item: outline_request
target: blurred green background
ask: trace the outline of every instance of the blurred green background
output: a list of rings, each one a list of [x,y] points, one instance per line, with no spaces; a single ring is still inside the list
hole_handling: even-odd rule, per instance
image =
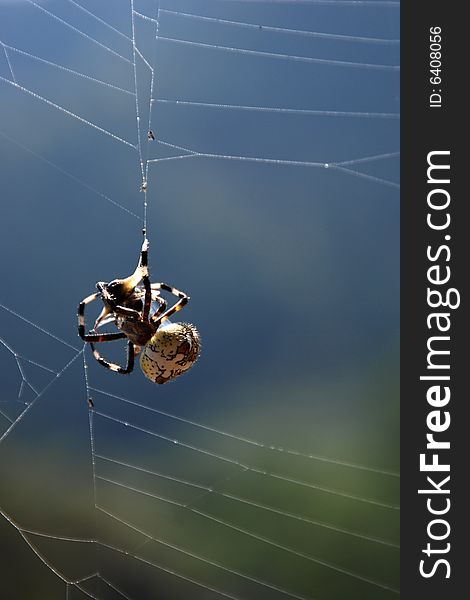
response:
[[[81,342],[76,333],[76,305],[99,281],[127,275],[134,269],[141,243],[141,220],[142,208],[138,154],[131,148],[0,79],[0,127],[2,210],[0,241],[3,279],[0,300],[1,372],[0,441],[2,599],[208,599],[223,597],[244,599],[387,600],[398,596],[399,524],[398,431],[399,247],[398,160],[395,156],[345,166],[356,171],[201,157],[155,162],[149,168],[149,226],[151,278],[187,291],[192,299],[180,318],[197,324],[203,339],[202,356],[190,373],[166,387],[153,386],[138,370],[124,378],[98,366],[86,348],[87,370],[95,407],[89,412]],[[340,36],[397,40],[399,8],[392,2],[245,2],[214,0],[160,0],[160,8],[267,26],[337,34],[327,38],[240,27],[160,12],[160,36],[211,45],[193,46],[162,39],[155,43],[153,22],[136,19],[136,44],[156,69],[154,98],[235,105],[316,110],[318,114],[267,112],[154,102],[151,125],[157,139],[202,153],[332,164],[396,152],[399,147],[398,70],[363,65],[398,65],[398,44],[345,39]],[[27,1],[0,1],[0,77],[12,81],[8,58],[18,84],[135,145],[135,97],[23,55],[19,50],[133,92],[134,76],[131,64],[102,47],[106,46],[132,60],[130,42],[67,0],[40,3],[62,22]],[[180,150],[145,140],[149,101],[149,70],[139,60],[137,74],[145,159],[178,156]],[[126,0],[94,2],[79,3],[127,36],[131,35],[130,3]],[[353,63],[349,66],[216,50],[214,45]],[[102,352],[110,359],[123,361],[124,345],[115,342]],[[156,2],[136,0],[136,10],[155,17]],[[365,116],[326,115],[323,111],[369,114]]]

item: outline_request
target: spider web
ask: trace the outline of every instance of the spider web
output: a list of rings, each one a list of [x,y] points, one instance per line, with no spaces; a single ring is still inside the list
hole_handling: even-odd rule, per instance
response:
[[[0,402],[1,513],[3,594],[9,598],[109,599],[198,598],[335,600],[341,598],[386,599],[398,596],[399,517],[397,460],[398,202],[398,3],[392,2],[309,1],[123,0],[116,2],[0,1],[0,50],[2,178],[4,196],[2,250],[4,281],[0,302],[2,395]],[[76,306],[96,282],[130,274],[137,260],[143,226],[149,235],[151,278],[190,292],[192,299],[182,318],[196,323],[203,336],[203,354],[191,373],[168,386],[150,385],[138,370],[124,378],[98,367],[76,333]],[[123,363],[124,345],[114,342],[101,349],[106,358]]]

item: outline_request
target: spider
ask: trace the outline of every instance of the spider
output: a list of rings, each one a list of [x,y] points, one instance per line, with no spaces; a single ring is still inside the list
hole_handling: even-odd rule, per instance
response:
[[[116,279],[108,283],[99,281],[96,285],[98,291],[84,298],[78,306],[78,333],[82,340],[89,343],[95,359],[103,366],[117,373],[128,374],[133,371],[135,355],[142,351],[140,355],[140,366],[146,377],[158,384],[169,382],[190,368],[198,358],[200,346],[200,336],[194,325],[187,323],[169,323],[170,316],[183,308],[189,301],[188,295],[164,283],[150,283],[148,269],[148,250],[149,244],[144,232],[144,238],[137,267],[132,275],[123,279]],[[127,338],[127,361],[125,367],[109,362],[103,358],[95,347],[97,343],[107,342]],[[100,297],[104,305],[92,329],[86,333],[85,322],[85,307]],[[108,333],[98,333],[97,328],[113,321],[119,331]],[[168,309],[166,299],[160,295],[161,290],[177,296],[178,301]]]

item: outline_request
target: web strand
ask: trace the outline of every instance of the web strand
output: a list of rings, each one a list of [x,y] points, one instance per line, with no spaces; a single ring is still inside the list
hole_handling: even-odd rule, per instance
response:
[[[264,112],[278,114],[308,115],[313,116],[336,117],[368,118],[389,119],[399,119],[399,113],[393,113],[358,112],[352,111],[334,111],[307,109],[301,109],[277,107],[255,106],[201,102],[185,100],[166,99],[158,98],[153,101],[161,104],[171,104],[179,106],[190,106],[207,108],[241,110],[245,111]]]
[[[142,154],[141,134],[140,127],[140,120],[139,99],[138,92],[137,69],[136,59],[137,55],[135,32],[134,7],[134,0],[130,0],[131,12],[132,43],[133,59],[134,87],[135,105],[137,132],[137,148],[139,156],[141,174],[142,178],[142,184],[145,185],[145,176],[143,159]],[[144,222],[145,224],[145,217]]]
[[[6,420],[10,423],[13,423],[14,419],[13,419],[6,414],[2,409],[0,409],[0,413],[3,417]]]
[[[38,56],[6,44],[0,41],[0,43],[4,48],[6,56],[7,49],[19,55],[28,57],[29,58],[40,63],[45,64],[66,73],[109,88],[122,93],[134,96],[134,92],[125,89],[107,82],[97,79],[85,74],[48,60],[42,58]],[[16,84],[16,80],[13,74],[13,70],[10,68],[13,80]]]
[[[82,117],[46,98],[12,81],[0,76],[0,80],[44,103],[69,116],[110,137],[115,140],[120,142],[134,149],[137,149],[135,145],[127,141]]]
[[[155,75],[156,59],[156,42],[155,42],[154,46],[153,59],[151,69],[151,78],[149,99],[148,112],[148,125],[147,130],[148,132],[146,148],[145,171],[145,180],[148,181],[148,175],[149,165],[148,161],[149,155],[149,150],[151,139],[151,131],[154,138],[156,133],[152,131],[152,116],[154,100]],[[155,25],[154,30],[154,39],[156,40],[159,32],[159,14],[160,16],[159,0],[156,0],[156,19],[153,20]]]
[[[126,600],[132,600],[132,598],[123,592],[118,586],[114,584],[108,579],[99,574],[97,574],[97,578],[104,582],[109,588],[113,590],[123,598]]]
[[[121,554],[127,557],[130,556],[135,560],[142,563],[153,567],[163,572],[171,575],[181,580],[192,584],[198,587],[218,595],[221,597],[227,598],[231,600],[243,600],[238,596],[232,595],[206,584],[191,577],[185,575],[178,571],[169,568],[148,559],[135,555],[111,545],[100,541],[100,546]],[[98,509],[112,517],[112,516],[100,507]]]
[[[79,584],[94,575],[88,575],[77,580],[69,579],[56,568],[39,550],[33,542],[29,539],[28,535],[36,535],[35,532],[21,528],[15,520],[0,509],[0,513],[5,520],[15,529],[24,541],[40,561],[59,579],[66,585],[66,590],[71,586],[75,586],[88,596],[94,599],[94,597],[81,587]],[[47,537],[50,539],[54,539],[54,537],[44,535],[40,537]]]
[[[58,16],[32,0],[25,0],[30,4],[34,6],[41,11],[46,14],[53,19],[57,21],[61,24],[77,33],[84,38],[93,43],[102,49],[115,56],[128,64],[133,64],[130,60],[87,34]]]
[[[82,353],[82,349],[73,356],[73,357],[56,375],[54,379],[47,384],[26,407],[22,412],[18,418],[13,421],[11,425],[0,437],[0,445],[5,438],[11,434],[11,433],[27,414],[30,410],[36,403],[44,394],[56,380],[62,376],[62,375],[71,365],[78,357]]]
[[[279,33],[289,35],[311,38],[330,39],[340,41],[369,43],[382,44],[399,44],[399,40],[395,39],[390,39],[354,36],[336,34],[295,29],[269,26],[264,24],[257,24],[230,20],[217,18],[191,13],[167,9],[161,9],[161,14],[172,15],[186,19],[234,26],[247,29],[259,31]],[[155,21],[144,14],[135,13],[140,17],[146,20]]]
[[[111,458],[100,454],[96,454],[96,458],[140,472],[146,473],[156,477],[179,483],[204,492],[188,503],[183,505],[187,508],[194,505],[210,494],[238,502],[249,506],[276,514],[280,516],[295,520],[311,525],[334,531],[338,533],[398,549],[399,545],[389,541],[380,539],[360,533],[355,532],[307,517],[283,510],[226,492],[216,490],[221,484],[208,486],[172,476]],[[230,475],[221,481],[224,483],[231,479]]]
[[[163,440],[171,444],[179,446],[195,452],[221,461],[234,466],[245,471],[277,480],[290,484],[319,491],[324,493],[391,510],[400,510],[397,505],[329,488],[296,478],[283,475],[279,473],[271,472],[256,467],[237,460],[174,438],[165,435],[144,427],[139,426],[128,421],[108,414],[96,409],[95,414],[109,420],[159,439]]]
[[[152,111],[152,102],[155,74],[155,69],[143,55],[137,46],[136,39],[135,17],[134,0],[130,0],[131,19],[133,62],[136,119],[139,161],[142,182],[141,185],[141,191],[144,195],[143,204],[143,226],[144,238],[147,239],[148,225],[147,219],[148,209],[148,149],[150,138]],[[151,78],[149,96],[147,138],[146,142],[145,159],[142,147],[141,121],[139,95],[139,87],[137,75],[137,65],[136,61],[138,55],[151,72]],[[157,18],[158,16],[158,7],[157,9]]]
[[[133,41],[126,35],[122,32],[117,29],[89,10],[87,9],[77,2],[73,0],[66,0],[73,5],[86,14],[118,35],[130,43]]]
[[[271,451],[283,453],[316,461],[326,462],[335,465],[354,469],[367,471],[382,475],[390,476],[395,478],[400,477],[398,473],[368,465],[362,465],[358,464],[308,453],[303,453],[296,450],[258,441],[209,426],[193,420],[185,418],[163,410],[154,408],[118,395],[113,394],[97,388],[90,388],[96,392],[111,397],[130,405],[136,406],[146,411],[153,413],[214,433],[223,437],[230,438],[246,444]]]
[[[397,189],[401,186],[395,182],[347,168],[341,165],[348,164],[369,162],[378,158],[382,158],[385,155],[379,155],[371,157],[365,157],[355,160],[335,163],[331,162],[305,161],[257,157],[238,155],[229,155],[198,151],[185,147],[169,143],[160,139],[158,143],[189,153],[171,158],[176,159],[195,157],[244,162],[248,162],[271,165],[331,169],[335,169],[354,177],[366,179],[373,182]],[[388,153],[387,157],[395,157],[399,155],[398,153]],[[162,159],[149,159],[150,163],[157,162],[161,162]]]
[[[385,179],[364,173],[351,169],[341,166],[341,164],[334,164],[330,167],[355,177],[364,179],[396,189],[400,188],[399,184]]]
[[[34,328],[38,330],[42,333],[60,343],[72,349],[72,350],[79,351],[77,347],[73,345],[59,337],[37,324],[10,308],[0,303],[0,308],[4,310]]]
[[[13,70],[12,64],[10,60],[9,54],[7,50],[7,46],[4,43],[0,41],[0,44],[3,48],[4,53],[8,66],[12,79],[14,83],[17,83],[15,74]]]
[[[273,59],[286,60],[296,62],[342,67],[389,71],[394,72],[400,71],[398,65],[391,65],[345,61],[340,60],[301,56],[271,52],[247,49],[220,45],[193,41],[163,36],[159,35],[158,39],[169,43],[222,51],[237,54],[243,54],[249,56],[255,56]]]
[[[395,589],[338,566],[303,552],[298,551],[290,547],[235,525],[197,509],[187,507],[183,504],[173,500],[170,500],[149,492],[123,484],[117,481],[98,476],[100,480],[110,483],[116,486],[120,486],[126,489],[173,505],[189,511],[202,517],[254,539],[262,542],[277,549],[322,566],[342,574],[397,594],[400,593]],[[146,533],[125,521],[120,518],[120,522],[145,535],[154,541],[167,545],[165,542]],[[102,507],[97,507],[111,516],[117,517]],[[179,548],[179,550],[186,553],[187,552]],[[233,569],[228,571],[234,573]],[[292,596],[298,599],[299,596]]]
[[[175,545],[169,543],[148,533],[126,521],[118,517],[110,511],[100,506],[99,509],[109,516],[130,528],[143,535],[149,540],[170,548],[197,560],[221,570],[266,588],[273,590],[286,596],[300,600],[310,600],[303,596],[298,595],[274,585],[268,583],[260,579],[253,577],[234,569],[225,566],[215,561],[210,560],[192,552]],[[101,478],[107,482],[116,483],[106,479]]]
[[[21,382],[17,400],[21,399],[23,389],[26,384],[37,396],[39,393],[36,388],[26,379],[24,371],[20,360],[22,357],[4,340],[0,336],[0,344],[4,346],[10,353],[14,358],[21,377]],[[12,420],[4,414],[2,413],[4,417],[12,422]]]
[[[125,213],[141,221],[141,217],[140,217],[132,211],[117,202],[87,183],[82,179],[74,175],[48,159],[8,136],[4,132],[0,131],[0,135],[19,148],[35,157],[68,178],[75,183],[91,192],[95,195],[104,200]]]

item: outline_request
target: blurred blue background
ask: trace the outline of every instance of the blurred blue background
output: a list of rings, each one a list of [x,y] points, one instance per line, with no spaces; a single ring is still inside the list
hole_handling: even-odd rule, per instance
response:
[[[398,158],[394,156],[344,165],[355,172],[333,168],[335,163],[395,153],[399,148],[399,70],[398,43],[341,38],[345,36],[398,40],[399,8],[392,2],[246,2],[214,0],[161,0],[159,8],[260,25],[254,29],[160,11],[158,42],[154,22],[135,17],[136,46],[155,68],[154,99],[191,103],[153,102],[151,125],[158,141],[147,144],[150,71],[139,58],[137,72],[143,158],[167,158],[187,153],[162,144],[158,140],[204,154],[327,163],[330,168],[192,156],[149,164],[148,225],[151,277],[189,292],[192,300],[180,317],[196,324],[204,340],[201,357],[190,373],[166,387],[152,385],[138,370],[123,378],[95,364],[88,347],[85,353],[95,412],[89,412],[81,341],[76,334],[76,306],[100,281],[130,274],[135,267],[141,242],[143,196],[137,150],[64,112],[68,111],[136,145],[135,96],[76,75],[71,70],[133,92],[130,2],[90,1],[0,2],[0,133],[2,209],[1,229],[0,362],[1,367],[0,444],[2,570],[4,598],[194,599],[239,598],[385,599],[398,597],[398,455],[399,231]],[[286,113],[203,106],[190,103],[302,109],[319,113]],[[130,404],[125,400],[267,445],[263,447]],[[124,344],[113,343],[102,352],[112,360],[124,360]],[[334,38],[282,33],[269,27],[338,34]],[[155,18],[156,2],[135,0],[135,10]],[[322,58],[326,63],[275,57],[268,54]],[[220,50],[213,46],[249,49],[260,54]],[[124,37],[80,8],[94,12]],[[89,324],[100,308],[91,306]],[[296,450],[304,456],[268,447]],[[175,39],[207,45],[178,44]],[[55,539],[66,536],[86,542]]]

